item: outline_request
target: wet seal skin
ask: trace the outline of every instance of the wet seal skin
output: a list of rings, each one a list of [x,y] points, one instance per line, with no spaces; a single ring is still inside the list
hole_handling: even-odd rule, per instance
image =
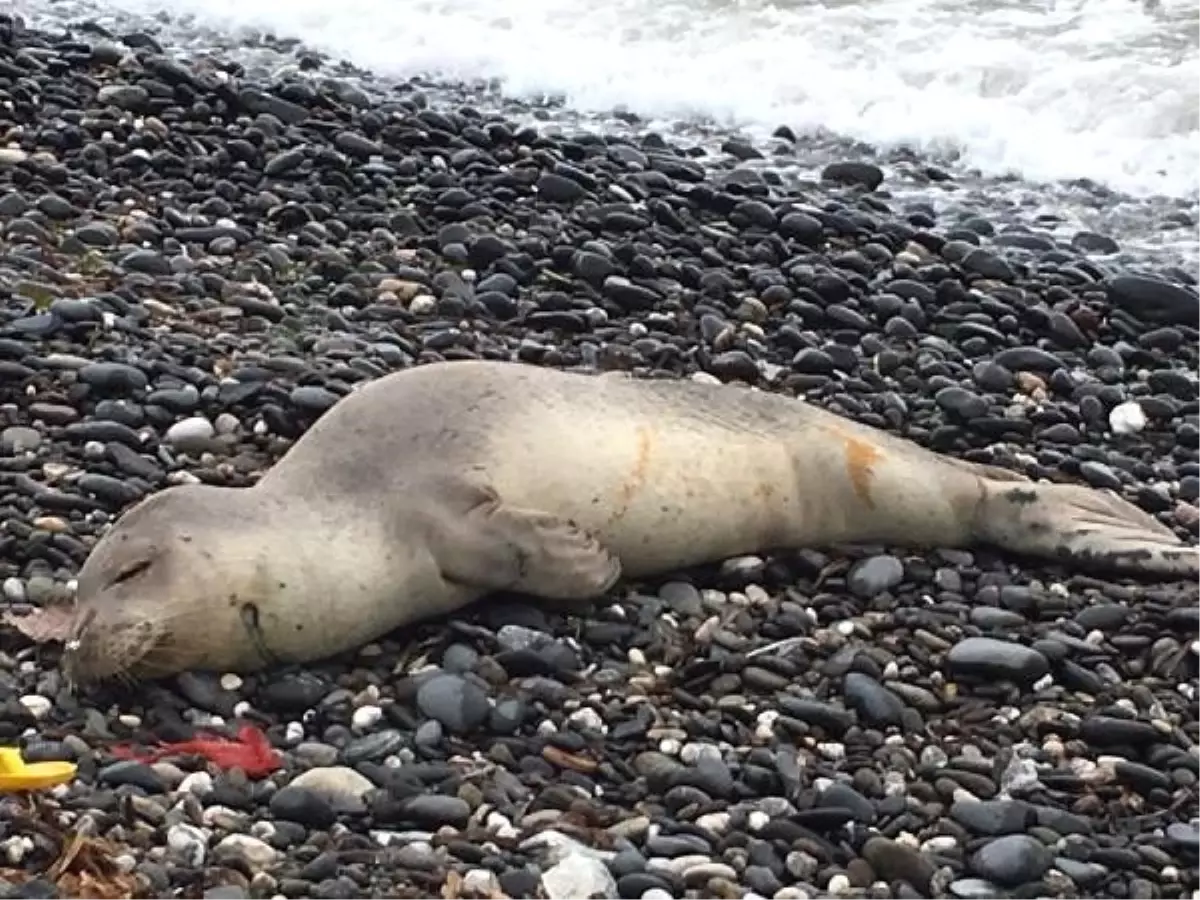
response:
[[[772,392],[691,381],[592,376],[514,363],[466,361],[424,365],[375,380],[336,403],[254,487],[176,486],[150,496],[128,511],[97,544],[79,575],[78,609],[63,665],[77,682],[155,677],[195,668],[235,671],[314,660],[355,648],[403,625],[451,612],[494,591],[518,591],[551,603],[596,599],[623,577],[640,578],[768,549],[868,542],[913,548],[986,544],[1087,569],[1108,569],[1152,577],[1196,578],[1200,556],[1162,523],[1114,494],[1078,485],[1032,483],[1002,468],[964,462]]]

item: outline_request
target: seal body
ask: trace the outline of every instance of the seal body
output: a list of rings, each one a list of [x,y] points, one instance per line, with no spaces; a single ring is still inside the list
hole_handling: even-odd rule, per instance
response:
[[[1166,576],[1196,576],[1200,557],[1167,527],[1115,495],[1081,486],[1033,483],[1007,471],[950,458],[779,394],[695,381],[601,377],[502,362],[448,362],[415,367],[369,383],[332,407],[253,488],[172,487],[131,508],[97,544],[79,575],[76,623],[64,660],[77,680],[161,675],[185,669],[249,670],[273,663],[313,660],[351,649],[404,624],[452,611],[490,592],[506,589],[562,602],[598,597],[624,575],[633,579],[767,549],[863,541],[921,548],[989,543],[1021,553],[1066,560],[1081,567]]]

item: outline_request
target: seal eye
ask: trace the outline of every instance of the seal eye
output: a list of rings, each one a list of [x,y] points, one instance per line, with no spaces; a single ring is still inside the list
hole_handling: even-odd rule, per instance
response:
[[[109,588],[131,580],[146,571],[151,565],[151,560],[147,559],[143,559],[130,564],[118,572],[116,576],[109,582]]]

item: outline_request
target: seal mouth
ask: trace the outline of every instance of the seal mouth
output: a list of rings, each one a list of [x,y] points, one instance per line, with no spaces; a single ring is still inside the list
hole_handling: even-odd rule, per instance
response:
[[[146,620],[119,624],[101,623],[94,609],[83,613],[64,646],[63,661],[64,674],[72,685],[82,688],[115,682],[127,685],[174,670],[170,630],[163,623]]]

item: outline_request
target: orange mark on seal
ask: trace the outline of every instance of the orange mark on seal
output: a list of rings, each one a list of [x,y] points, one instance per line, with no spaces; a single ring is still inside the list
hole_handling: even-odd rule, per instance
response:
[[[648,428],[639,427],[637,431],[637,444],[634,463],[632,470],[619,489],[616,507],[610,521],[616,521],[625,515],[637,492],[646,482],[652,449],[652,434]]]
[[[847,473],[856,494],[867,506],[874,508],[875,504],[870,495],[871,482],[874,476],[874,465],[882,458],[882,454],[876,446],[862,439],[848,435],[844,435]]]

